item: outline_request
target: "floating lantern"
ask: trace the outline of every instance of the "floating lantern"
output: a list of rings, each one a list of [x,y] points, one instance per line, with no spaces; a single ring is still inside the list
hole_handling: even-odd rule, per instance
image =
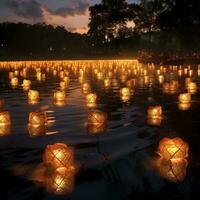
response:
[[[187,143],[185,142],[180,138],[168,139],[170,138],[164,138],[160,141],[158,149],[158,154],[163,158],[167,160],[172,159],[179,159],[179,158],[183,159],[187,157],[188,157],[188,150],[189,148]]]
[[[125,95],[127,96],[123,96],[123,95],[119,98],[121,98],[122,102],[126,103],[129,102],[129,101],[131,97],[132,96]]]
[[[103,112],[99,111],[92,111],[88,113],[87,122],[87,124],[89,124],[102,125],[107,123],[107,114]]]
[[[110,87],[111,83],[110,79],[105,79],[104,81],[104,85],[106,88]]]
[[[160,158],[157,163],[158,170],[161,177],[167,179],[168,181],[178,183],[176,182],[181,182],[185,179],[186,175],[186,170],[188,165],[188,161],[185,159],[177,159],[167,160]]]
[[[66,97],[65,92],[61,91],[56,91],[53,96],[55,101],[65,101],[66,99]]]
[[[158,78],[159,83],[162,84],[164,81],[164,76],[163,75],[159,75]]]
[[[132,80],[128,80],[126,83],[126,86],[129,88],[133,88],[136,84],[136,79],[130,79]]]
[[[91,88],[89,84],[90,83],[84,83],[82,87],[83,93],[86,94],[90,92]]]
[[[14,78],[14,72],[9,72],[9,77],[10,79]]]
[[[162,107],[160,106],[152,106],[148,107],[148,108],[147,112],[148,118],[155,119],[161,119],[162,117]]]
[[[29,90],[28,95],[28,99],[33,101],[37,100],[38,102],[39,98],[39,92],[35,90]]]
[[[191,95],[188,93],[183,93],[178,96],[179,103],[184,104],[189,104],[191,101]]]
[[[5,124],[7,125],[1,124],[0,125],[0,136],[5,136],[10,134],[10,130],[11,128],[10,124]]]
[[[45,125],[41,126],[32,126],[30,123],[28,126],[28,131],[30,136],[33,137],[42,136],[46,135],[46,126]]]
[[[22,86],[26,88],[30,88],[31,86],[31,81],[29,80],[25,80],[27,79],[23,80],[23,82]]]
[[[0,112],[0,125],[7,125],[11,124],[11,120],[9,112]]]
[[[11,79],[11,84],[13,87],[17,87],[19,83],[18,79],[19,78],[15,77]]]
[[[191,82],[187,84],[187,87],[188,93],[193,94],[195,94],[197,90],[197,84],[193,82]]]
[[[65,81],[61,81],[60,84],[60,88],[63,90],[67,88],[67,83]]]
[[[60,168],[53,172],[50,177],[48,177],[45,183],[45,187],[47,192],[52,193],[56,195],[64,195],[72,193],[74,189],[75,182],[74,175],[73,173],[69,173],[67,169],[66,171],[66,168]]]
[[[90,93],[86,95],[86,100],[87,104],[92,104],[96,103],[97,99],[97,95],[94,93]]]
[[[32,126],[44,126],[47,122],[47,118],[46,113],[41,111],[42,112],[31,112],[29,115],[29,125]]]
[[[121,96],[131,96],[131,92],[129,88],[125,87],[120,90]]]
[[[56,169],[62,167],[69,168],[73,167],[74,163],[74,153],[73,149],[69,147],[65,144],[61,143],[55,143],[57,144],[49,145],[47,146],[45,150],[44,157],[44,161],[48,164],[54,169]]]

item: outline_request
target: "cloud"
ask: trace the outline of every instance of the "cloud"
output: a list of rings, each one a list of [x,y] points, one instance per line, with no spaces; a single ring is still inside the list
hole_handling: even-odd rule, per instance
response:
[[[89,4],[87,3],[85,3],[79,0],[80,1],[69,1],[69,5],[67,5],[64,7],[58,8],[58,9],[54,11],[49,9],[48,10],[51,14],[60,16],[64,17],[68,16],[83,15],[85,14],[89,6]]]
[[[5,2],[5,5],[9,8],[18,16],[26,18],[41,19],[43,18],[43,10],[42,12],[41,4],[34,0],[17,0],[19,1],[13,0],[9,0]]]

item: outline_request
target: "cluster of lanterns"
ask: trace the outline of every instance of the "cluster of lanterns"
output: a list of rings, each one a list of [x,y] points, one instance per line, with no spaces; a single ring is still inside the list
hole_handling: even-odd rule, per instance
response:
[[[160,175],[164,178],[172,182],[182,182],[184,179],[186,175],[186,171],[188,163],[189,162],[185,159],[188,157],[188,148],[189,150],[188,144],[181,139],[179,138],[174,138],[172,139],[168,138],[164,138],[160,141],[158,149],[158,153],[160,157],[157,162],[157,165]]]

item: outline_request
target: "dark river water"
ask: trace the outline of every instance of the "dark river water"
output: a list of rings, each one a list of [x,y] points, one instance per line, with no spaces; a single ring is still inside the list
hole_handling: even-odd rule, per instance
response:
[[[153,64],[145,65],[139,63],[135,60],[111,61],[72,61],[0,63],[0,122],[3,111],[8,111],[10,115],[10,122],[6,125],[0,123],[0,175],[2,183],[0,189],[1,199],[17,200],[26,199],[54,199],[121,200],[150,198],[177,199],[189,199],[200,194],[200,81],[200,66],[154,66]],[[54,175],[45,172],[44,155],[45,149],[49,144],[62,143],[74,149],[75,172],[64,178],[61,195],[55,186]],[[164,137],[182,139],[189,147],[188,155],[180,162],[173,164],[159,162],[160,157],[157,152],[159,143]],[[41,111],[47,114],[48,123],[39,127],[31,127],[29,120],[29,112]],[[148,118],[147,111],[150,106],[162,106],[162,117],[152,120]],[[38,90],[40,97],[36,102],[28,100],[28,90]],[[184,104],[179,103],[178,96],[182,93],[191,94],[191,102]],[[56,101],[53,94],[57,91],[62,91],[66,96],[65,101]],[[88,93],[95,93],[97,97],[96,103],[88,103],[86,97]],[[102,113],[102,119],[96,119],[98,123],[91,123],[93,113]],[[24,79],[31,80],[31,87],[27,88],[22,85]],[[191,90],[186,83],[189,79],[196,87]],[[11,84],[12,77],[18,77],[18,84]],[[124,86],[128,90],[128,94],[122,95]],[[65,89],[59,85],[61,81],[65,82]]]

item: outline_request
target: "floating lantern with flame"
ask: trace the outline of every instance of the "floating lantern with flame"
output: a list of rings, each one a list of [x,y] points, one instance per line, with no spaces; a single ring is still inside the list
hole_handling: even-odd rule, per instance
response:
[[[197,84],[194,82],[189,82],[187,85],[187,87],[188,93],[193,94],[195,94],[197,90]]]
[[[168,138],[164,138],[160,141],[158,149],[158,154],[163,158],[167,160],[174,159],[183,159],[188,157],[188,150],[189,148],[187,143],[185,142],[180,138],[174,138],[172,139]]]
[[[28,99],[34,101],[38,101],[39,99],[39,92],[35,90],[29,90],[28,95]]]
[[[65,92],[61,91],[56,91],[53,96],[54,97],[54,101],[65,101],[66,99],[66,97]]]
[[[29,115],[29,125],[32,126],[36,126],[40,127],[38,126],[43,126],[47,123],[47,119],[46,112],[41,111],[39,112],[31,112]]]
[[[18,79],[19,78],[15,77],[11,79],[11,84],[13,87],[17,87],[19,83]]]
[[[26,79],[24,80],[23,81],[22,87],[23,86],[25,88],[30,88],[31,86],[31,81]]]
[[[11,120],[9,112],[0,112],[0,125],[7,125],[11,124]]]
[[[157,165],[160,176],[168,180],[168,181],[178,183],[176,182],[181,182],[185,179],[187,166],[188,166],[188,161],[185,159],[177,159],[167,160],[160,158],[159,160],[158,158]]]
[[[162,117],[162,107],[160,106],[149,106],[147,111],[147,115],[149,119],[161,119]]]
[[[75,183],[74,174],[69,172],[65,169],[67,168],[59,168],[50,175],[47,179],[45,183],[45,187],[47,192],[52,193],[56,195],[64,195],[69,194],[73,192]]]
[[[89,83],[84,83],[82,87],[83,93],[86,94],[90,92],[91,88]]]
[[[184,104],[189,104],[191,101],[191,94],[187,93],[183,93],[178,96],[179,103]]]
[[[50,166],[54,169],[60,168],[61,167],[65,167],[70,169],[74,164],[74,153],[73,149],[69,147],[65,144],[61,143],[55,143],[57,144],[49,145],[47,146],[45,150],[44,157],[44,161]]]
[[[96,103],[97,99],[97,95],[94,93],[90,93],[86,95],[86,100],[87,104],[92,104]]]

